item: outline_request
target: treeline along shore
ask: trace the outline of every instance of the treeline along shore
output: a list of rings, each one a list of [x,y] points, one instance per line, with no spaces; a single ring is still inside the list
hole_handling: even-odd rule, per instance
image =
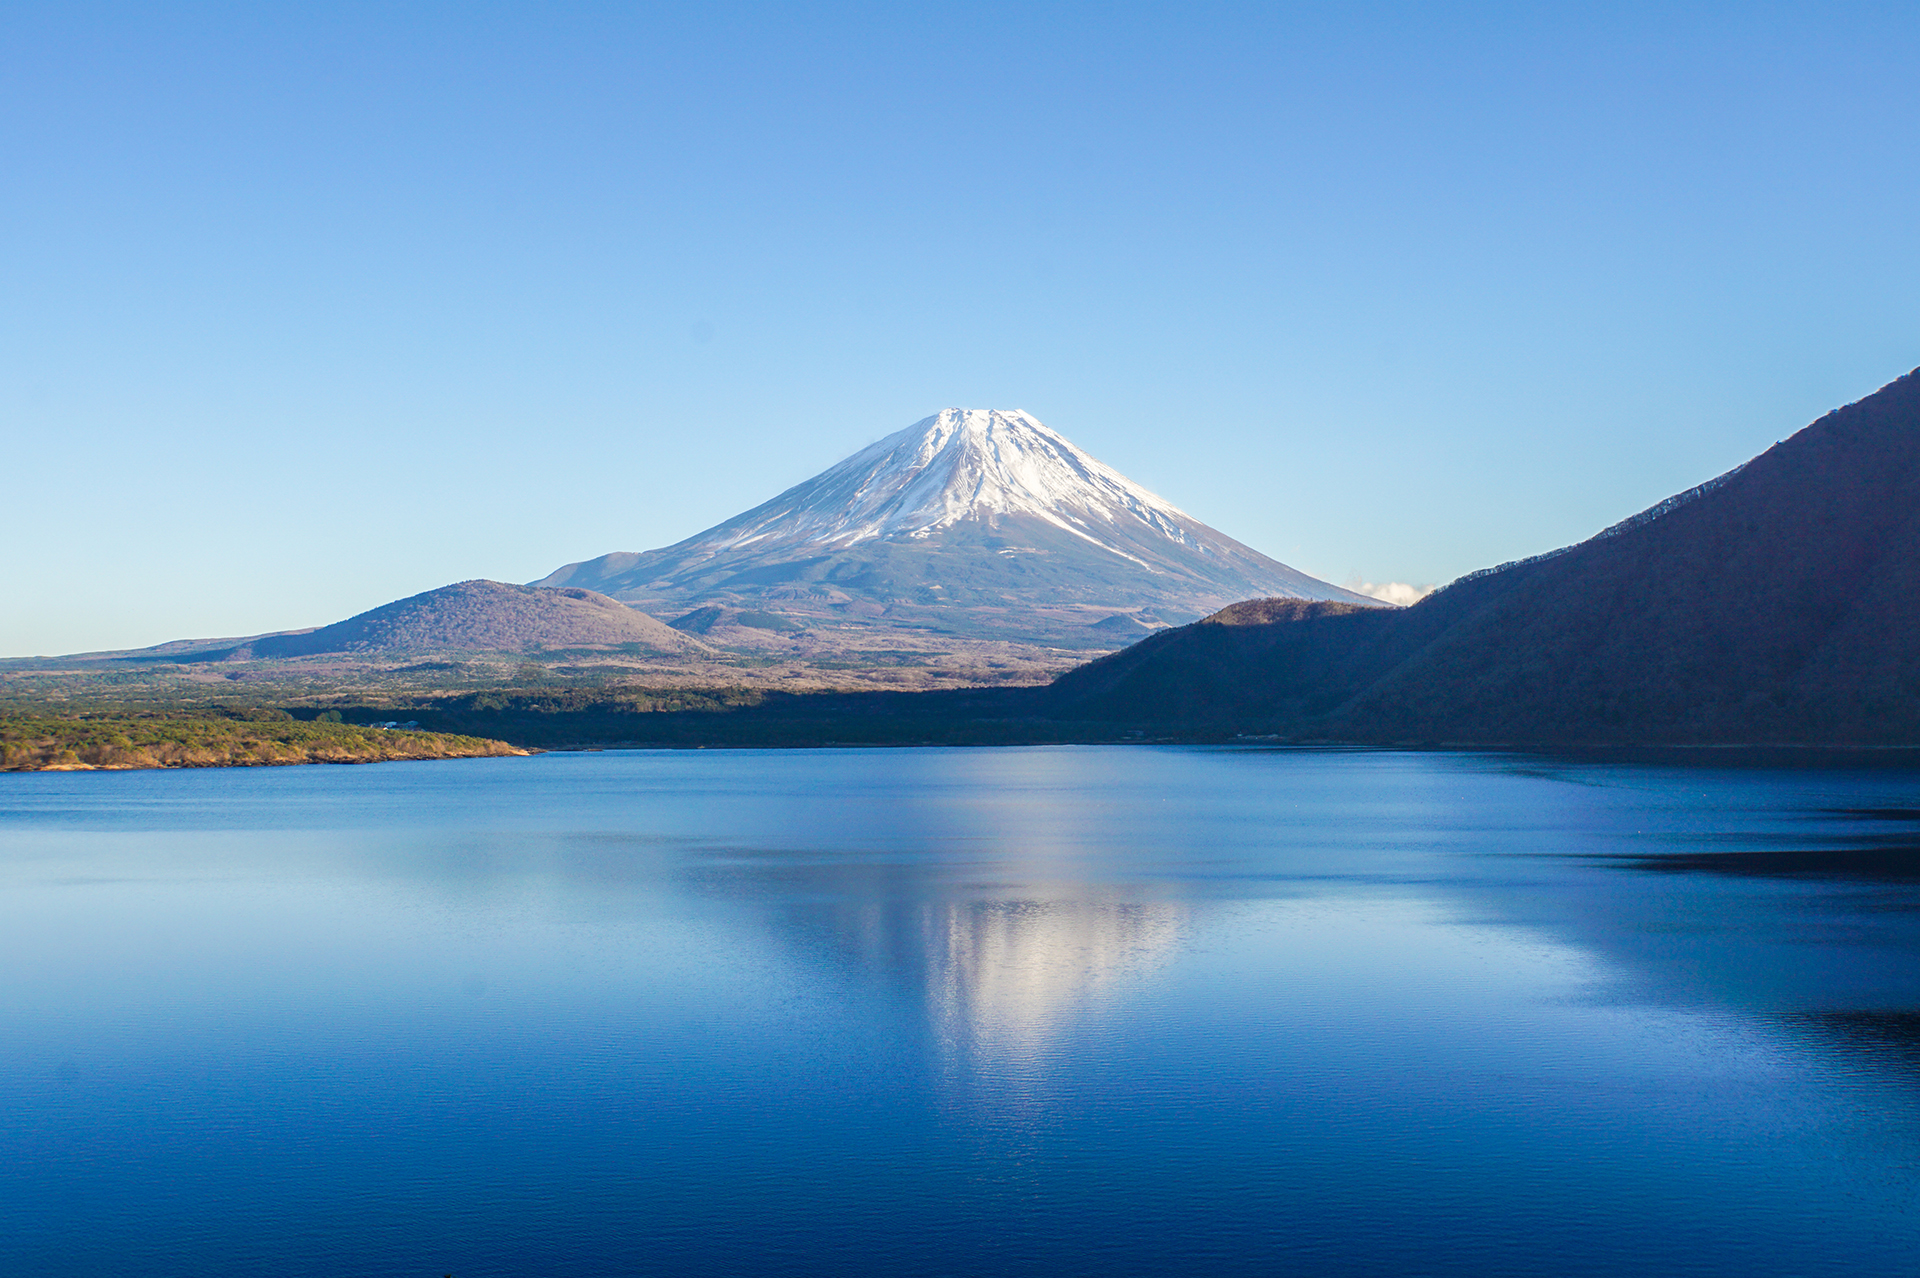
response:
[[[0,712],[0,771],[65,771],[197,767],[266,766],[317,763],[353,763],[526,755],[528,751],[505,742],[468,735],[343,723],[337,715],[300,719],[285,710],[272,708],[71,710],[46,708]]]

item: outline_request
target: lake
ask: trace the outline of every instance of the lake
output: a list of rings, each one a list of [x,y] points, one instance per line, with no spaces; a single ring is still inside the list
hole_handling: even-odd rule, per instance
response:
[[[0,776],[0,1269],[21,1275],[587,1275],[1890,1274],[1920,1270],[1920,774],[1576,763],[1507,755],[1121,747],[958,750],[613,752],[359,767]]]

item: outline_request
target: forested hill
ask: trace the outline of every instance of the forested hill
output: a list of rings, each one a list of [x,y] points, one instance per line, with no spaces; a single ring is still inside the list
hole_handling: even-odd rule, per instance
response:
[[[1910,374],[1858,402],[1836,410],[1728,475],[1566,550],[1464,579],[1405,610],[1386,612],[1288,600],[1236,605],[1200,623],[1161,634],[1061,677],[1044,696],[1048,717],[1355,740],[1542,743],[1743,743],[1920,744],[1920,375]]]

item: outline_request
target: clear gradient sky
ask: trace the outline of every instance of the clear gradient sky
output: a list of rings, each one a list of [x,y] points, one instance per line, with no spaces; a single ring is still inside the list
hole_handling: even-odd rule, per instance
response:
[[[460,578],[533,579],[570,560],[679,541],[945,405],[1021,408],[1225,533],[1328,580],[1432,582],[1569,542],[1733,465],[1920,363],[1920,5],[1102,5],[36,4],[0,5],[0,422],[5,498],[0,654],[51,653],[318,624]]]

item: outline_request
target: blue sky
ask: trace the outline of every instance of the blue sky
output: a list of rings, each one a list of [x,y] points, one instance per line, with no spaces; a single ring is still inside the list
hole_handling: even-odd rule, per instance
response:
[[[7,501],[0,653],[58,652],[317,624],[463,577],[531,580],[570,560],[679,541],[944,405],[1024,408],[1132,478],[1255,548],[1329,580],[1430,582],[1567,543],[1723,470],[1920,363],[1920,14],[1913,4],[1768,6],[966,5],[11,5],[0,8],[0,377]]]

